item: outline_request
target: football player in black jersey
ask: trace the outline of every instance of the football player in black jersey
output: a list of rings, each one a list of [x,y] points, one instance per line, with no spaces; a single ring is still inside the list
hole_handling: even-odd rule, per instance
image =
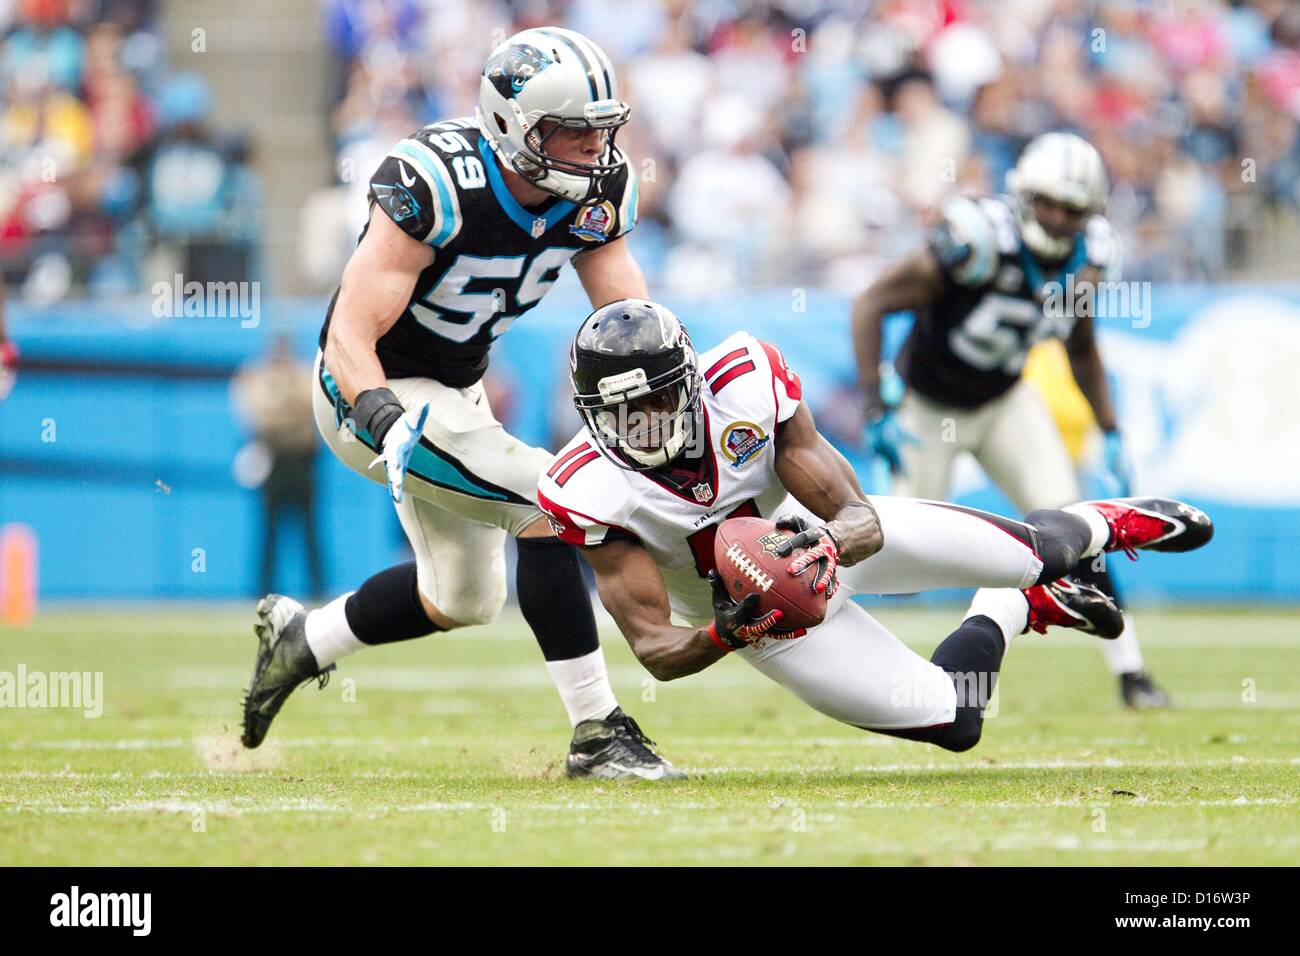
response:
[[[1035,138],[1025,149],[1008,181],[1013,196],[951,199],[926,245],[889,267],[854,303],[853,334],[866,406],[867,438],[873,454],[887,462],[895,475],[894,493],[935,500],[946,497],[955,455],[968,450],[1022,512],[1059,507],[1081,497],[1078,479],[1062,439],[1037,393],[1020,376],[1029,348],[1042,339],[1059,338],[1065,342],[1072,372],[1104,435],[1105,462],[1123,495],[1129,495],[1129,469],[1095,337],[1092,311],[1065,305],[1061,292],[1120,278],[1120,253],[1117,238],[1102,214],[1109,189],[1102,160],[1093,146],[1074,134],[1053,132]],[[1128,706],[1165,707],[1169,700],[1146,673],[1129,614],[1123,635],[1102,647]],[[896,409],[881,400],[881,325],[886,314],[912,310],[916,319],[895,363],[906,390]],[[1102,566],[1076,576],[1115,594],[1109,575]]]
[[[552,456],[507,434],[494,416],[481,383],[492,342],[541,298],[571,261],[593,305],[647,294],[645,281],[623,238],[636,221],[637,181],[614,136],[629,117],[607,55],[583,35],[559,28],[536,28],[514,35],[492,52],[483,68],[476,116],[432,124],[397,143],[370,181],[370,218],[328,309],[314,383],[317,422],[329,448],[357,472],[387,485],[417,560],[373,575],[353,592],[309,613],[292,599],[270,594],[258,606],[259,653],[244,709],[244,744],[255,748],[293,688],[315,677],[323,683],[336,660],[361,648],[495,620],[506,598],[504,544],[507,533],[518,541],[517,593],[575,729],[566,768],[570,776],[663,779],[681,776],[618,706],[608,680],[587,590],[574,548],[560,541],[536,505],[537,478]]]

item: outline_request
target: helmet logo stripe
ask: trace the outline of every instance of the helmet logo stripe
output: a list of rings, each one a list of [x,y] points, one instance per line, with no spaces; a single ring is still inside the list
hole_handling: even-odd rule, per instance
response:
[[[546,30],[546,34],[563,43],[572,50],[585,70],[590,88],[592,100],[598,100],[603,98],[598,94],[595,76],[595,71],[587,57],[572,40],[563,34],[556,31]]]

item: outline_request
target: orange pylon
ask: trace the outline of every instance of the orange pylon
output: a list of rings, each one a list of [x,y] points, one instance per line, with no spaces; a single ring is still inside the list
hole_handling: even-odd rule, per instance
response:
[[[7,626],[19,627],[28,624],[34,616],[37,602],[37,548],[36,537],[30,526],[14,523],[0,528],[0,620]]]

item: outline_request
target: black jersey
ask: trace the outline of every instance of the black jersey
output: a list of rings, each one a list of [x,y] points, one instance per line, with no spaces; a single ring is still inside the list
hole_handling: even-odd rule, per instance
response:
[[[412,237],[435,248],[435,261],[421,272],[408,305],[392,328],[376,342],[377,355],[387,378],[428,377],[454,387],[467,387],[480,379],[487,368],[490,345],[516,319],[537,304],[573,255],[624,235],[636,224],[638,184],[625,158],[608,200],[587,208],[557,197],[538,209],[525,209],[509,192],[489,144],[471,117],[426,126],[396,145],[370,180],[369,201]],[[320,341],[323,348],[338,291],[329,306]]]
[[[930,234],[929,244],[948,281],[944,292],[929,308],[919,311],[895,364],[907,386],[940,405],[976,408],[1008,391],[1018,381],[1030,347],[1045,338],[1069,338],[1076,321],[1072,308],[1044,308],[1053,282],[1069,289],[1068,276],[1115,281],[1119,278],[1119,243],[1104,217],[1092,216],[1067,259],[1058,268],[1045,268],[1022,242],[1012,201],[1001,196],[978,199],[955,198],[945,206],[943,220]]]

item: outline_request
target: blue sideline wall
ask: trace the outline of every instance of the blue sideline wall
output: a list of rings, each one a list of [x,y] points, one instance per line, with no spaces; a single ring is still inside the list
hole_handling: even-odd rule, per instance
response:
[[[239,487],[232,475],[231,458],[248,439],[233,415],[227,373],[265,350],[276,332],[288,333],[305,360],[314,354],[323,301],[265,300],[256,327],[234,318],[153,319],[148,300],[110,305],[82,302],[35,313],[12,305],[10,323],[26,364],[13,395],[0,405],[0,522],[31,525],[38,539],[40,592],[46,598],[228,598],[249,595],[257,588],[260,521],[259,493]],[[1300,359],[1300,289],[1271,287],[1155,288],[1146,319],[1102,321],[1102,342],[1139,470],[1139,491],[1185,496],[1214,512],[1218,528],[1212,547],[1188,556],[1145,555],[1139,567],[1120,569],[1124,589],[1136,600],[1300,602],[1300,433],[1300,392],[1293,377]],[[854,375],[845,299],[817,292],[786,291],[674,304],[703,351],[740,327],[782,346],[820,420],[870,484],[849,424]],[[545,446],[578,426],[563,394],[568,339],[587,307],[570,278],[506,333],[494,350],[493,375],[508,397],[503,416],[516,435]],[[343,590],[404,555],[404,541],[382,488],[356,476],[322,450],[319,460],[319,514],[329,590]],[[1010,506],[971,463],[960,474],[956,490],[964,503],[1009,512]],[[307,585],[297,529],[291,525],[282,538],[280,588],[293,592]],[[895,345],[907,326],[902,316],[889,330]],[[1089,493],[1105,493],[1105,486],[1088,476]]]

